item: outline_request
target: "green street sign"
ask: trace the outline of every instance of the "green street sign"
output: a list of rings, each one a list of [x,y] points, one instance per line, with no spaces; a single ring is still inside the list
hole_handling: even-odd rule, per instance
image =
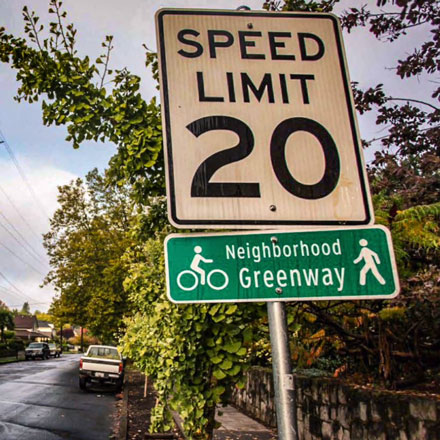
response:
[[[352,299],[391,299],[399,293],[399,284],[389,230],[381,226],[368,227],[298,231],[281,231],[214,234],[174,234],[167,237],[165,244],[167,287],[170,300],[178,303],[288,301]]]

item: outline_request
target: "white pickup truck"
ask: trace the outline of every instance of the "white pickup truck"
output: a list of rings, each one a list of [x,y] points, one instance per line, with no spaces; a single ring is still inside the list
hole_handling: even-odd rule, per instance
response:
[[[115,385],[118,392],[121,390],[123,382],[124,372],[124,362],[122,357],[117,348],[113,346],[95,345],[91,345],[88,349],[85,355],[81,357],[79,367],[79,389],[86,390],[87,383],[97,383],[102,384],[107,383]]]

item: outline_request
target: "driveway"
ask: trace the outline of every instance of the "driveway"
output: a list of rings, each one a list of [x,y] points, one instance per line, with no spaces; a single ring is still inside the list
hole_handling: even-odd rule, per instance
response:
[[[114,392],[109,389],[91,391],[86,393],[79,390],[78,383],[78,371],[79,355],[65,355],[58,359],[21,362],[0,365],[0,440],[24,439],[29,440],[57,440],[62,439],[93,440],[108,439],[111,432],[111,416],[115,408],[115,401]]]

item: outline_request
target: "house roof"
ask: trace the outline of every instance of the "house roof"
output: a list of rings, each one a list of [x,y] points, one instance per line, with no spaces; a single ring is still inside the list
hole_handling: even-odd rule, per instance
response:
[[[14,322],[15,328],[19,329],[33,329],[34,327],[34,323],[36,323],[36,316],[18,315],[14,317]]]
[[[53,324],[51,322],[38,319],[37,320],[38,327],[48,327],[52,328],[53,326]]]
[[[15,335],[16,337],[33,338],[39,337],[42,338],[48,338],[48,336],[39,332],[35,332],[30,330],[15,330]]]

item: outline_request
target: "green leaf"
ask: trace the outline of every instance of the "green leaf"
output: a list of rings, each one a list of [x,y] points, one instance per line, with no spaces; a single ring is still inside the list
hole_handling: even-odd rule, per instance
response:
[[[227,315],[231,315],[232,314],[237,310],[238,306],[235,304],[231,305],[230,305],[225,312]]]
[[[232,366],[233,365],[231,361],[229,359],[225,359],[220,365],[220,366],[222,369],[223,370],[229,370]]]
[[[247,349],[244,347],[242,347],[235,353],[239,356],[243,356],[247,354]]]
[[[217,386],[212,390],[215,400],[218,400],[221,395],[225,392],[225,387],[223,386]]]
[[[229,353],[235,353],[240,349],[242,345],[240,341],[236,341],[236,342],[229,343],[223,346],[222,348]]]
[[[219,303],[212,306],[211,306],[209,310],[209,314],[213,316],[217,313],[222,305],[223,304]]]
[[[218,356],[214,356],[210,357],[210,361],[214,364],[218,364],[223,361],[223,356],[216,355]]]
[[[213,374],[214,377],[219,380],[223,379],[227,376],[226,375],[221,369],[214,369]]]
[[[227,371],[227,374],[230,376],[234,376],[240,372],[241,370],[241,366],[236,364],[232,368]]]

